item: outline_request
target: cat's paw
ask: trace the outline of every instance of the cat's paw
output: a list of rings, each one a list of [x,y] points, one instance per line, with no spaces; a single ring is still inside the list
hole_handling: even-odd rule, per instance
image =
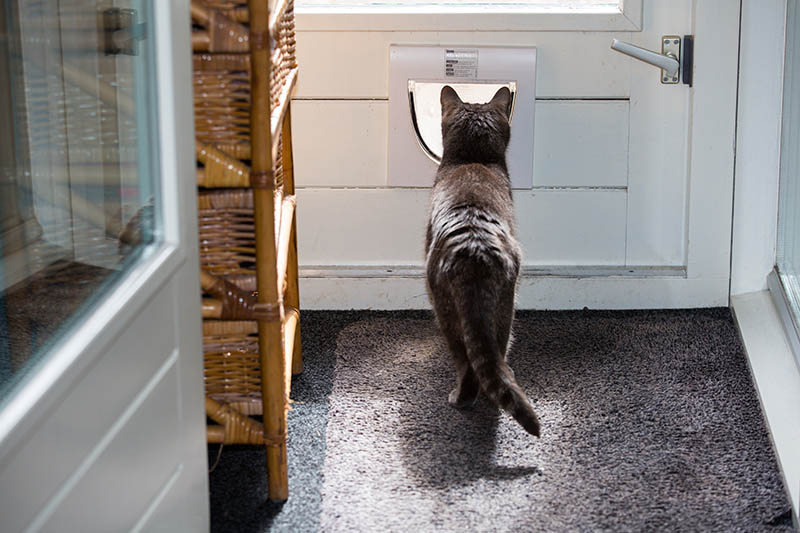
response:
[[[475,401],[477,396],[475,395],[470,397],[463,394],[461,390],[455,387],[450,393],[448,397],[448,403],[452,406],[459,409],[463,409],[471,406]]]

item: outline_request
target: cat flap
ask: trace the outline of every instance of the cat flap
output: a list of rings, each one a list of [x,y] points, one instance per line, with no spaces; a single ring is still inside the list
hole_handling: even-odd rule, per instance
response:
[[[536,70],[536,47],[393,45],[389,49],[388,93],[387,186],[392,187],[429,187],[433,184],[442,152],[440,90],[446,85],[452,86],[463,101],[474,103],[488,102],[501,87],[506,86],[512,94],[513,120],[506,158],[513,189],[530,189],[533,183],[533,161]],[[385,103],[371,102],[359,108],[359,117],[364,116],[364,120],[376,121],[381,119]],[[379,150],[381,139],[372,134],[365,148]],[[372,133],[372,125],[376,122],[364,122],[366,128]]]
[[[449,82],[408,80],[408,98],[411,118],[417,142],[424,153],[437,164],[441,162],[442,149],[441,121],[442,117],[440,97],[442,88],[446,85],[452,86],[462,101],[466,103],[485,103],[490,101],[501,87],[507,87],[510,91],[512,100],[509,122],[513,120],[514,105],[516,97],[516,82],[478,81],[467,83],[457,83]]]

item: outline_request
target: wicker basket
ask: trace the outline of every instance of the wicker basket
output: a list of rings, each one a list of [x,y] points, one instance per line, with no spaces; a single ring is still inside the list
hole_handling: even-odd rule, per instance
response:
[[[204,371],[206,395],[219,402],[223,402],[247,415],[262,415],[260,364],[258,348],[257,326],[255,322],[237,322],[207,321],[204,325]]]
[[[296,79],[293,1],[277,0],[273,13],[267,13],[267,0],[192,1],[196,141],[199,227],[201,282],[205,295],[203,300],[206,413],[216,424],[208,427],[208,442],[266,444],[270,498],[283,501],[289,495],[286,461],[286,412],[289,408],[290,370],[301,371],[298,304],[295,206],[292,157],[290,98]],[[263,424],[251,416],[263,413]]]
[[[242,289],[251,292],[255,290],[255,237],[253,223],[253,203],[252,192],[248,189],[231,189],[227,190],[200,191],[198,197],[198,226],[201,269],[234,283]],[[206,394],[218,402],[224,402],[248,415],[261,414],[261,380],[258,348],[257,325],[255,321],[237,321],[205,320],[203,325],[204,367]]]
[[[246,1],[202,2],[195,0],[192,4],[192,13],[195,20],[205,21],[206,27],[196,26],[193,34],[194,48],[193,71],[195,98],[195,116],[196,140],[204,146],[198,148],[198,155],[206,169],[199,184],[206,187],[226,187],[247,186],[246,174],[235,160],[247,160],[251,158],[250,138],[250,79],[251,73],[250,56],[242,53],[248,51],[249,35],[246,23],[249,18]],[[270,19],[271,64],[269,89],[271,109],[278,110],[286,108],[297,70],[293,1],[279,2],[280,14],[273,13]],[[201,148],[218,150],[230,160],[213,153],[210,157],[212,164],[221,159],[221,164],[211,167],[199,154]],[[282,113],[273,113],[270,120],[271,130],[276,133],[280,130]],[[237,167],[235,176],[226,171],[231,164]],[[280,153],[279,146],[275,144],[273,154]],[[277,142],[278,136],[272,135]]]
[[[212,274],[235,282],[247,290],[255,290],[253,278],[255,274],[255,242],[253,197],[251,189],[217,189],[198,191],[198,230],[201,268]],[[278,205],[283,197],[281,189],[276,189],[275,201]],[[275,172],[280,177],[282,169],[278,165]],[[276,213],[276,228],[280,224]],[[243,281],[246,277],[250,281]]]
[[[250,156],[249,138],[250,116],[250,75],[249,56],[238,54],[196,54],[193,63],[193,74],[195,101],[195,128],[197,140],[212,145],[236,159],[247,160]]]
[[[253,204],[251,191],[246,189],[200,192],[198,200],[198,225],[201,268],[215,275],[233,278],[255,275],[255,238],[253,224]]]

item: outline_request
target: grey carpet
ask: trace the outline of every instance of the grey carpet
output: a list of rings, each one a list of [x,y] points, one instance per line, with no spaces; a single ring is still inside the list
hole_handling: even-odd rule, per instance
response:
[[[521,386],[527,391],[542,420],[543,439],[537,440],[481,400],[471,411],[456,411],[445,403],[454,378],[446,350],[428,312],[305,312],[302,323],[306,370],[292,388],[297,403],[290,415],[290,500],[282,506],[264,503],[263,450],[225,447],[219,466],[211,475],[213,530],[227,531],[789,531],[788,506],[735,326],[727,309],[620,312],[519,312],[515,326],[516,341],[509,357]]]

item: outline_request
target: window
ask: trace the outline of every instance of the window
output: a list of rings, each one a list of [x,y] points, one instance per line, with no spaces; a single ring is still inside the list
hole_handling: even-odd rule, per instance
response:
[[[453,0],[296,0],[297,25],[300,31],[323,31],[330,30],[349,31],[586,31],[641,31],[641,0]]]
[[[356,7],[369,6],[385,8],[400,7],[444,7],[457,9],[462,8],[484,8],[490,6],[494,8],[505,8],[517,10],[581,10],[602,11],[619,10],[620,0],[519,0],[515,1],[503,0],[466,0],[443,0],[439,1],[423,0],[388,0],[384,1],[374,0],[297,0],[295,4],[299,7],[312,6],[327,6]]]

